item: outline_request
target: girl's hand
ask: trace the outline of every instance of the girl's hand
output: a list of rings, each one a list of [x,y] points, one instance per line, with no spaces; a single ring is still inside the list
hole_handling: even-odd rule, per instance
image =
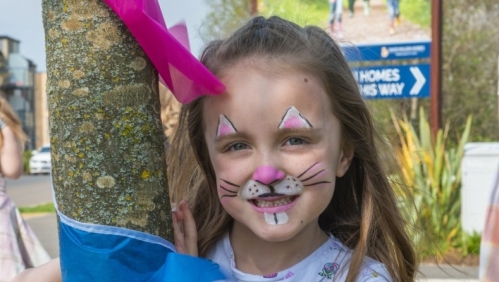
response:
[[[187,201],[183,200],[179,204],[176,210],[172,214],[174,233],[174,242],[177,252],[193,256],[198,256],[197,241],[197,232],[196,225]]]

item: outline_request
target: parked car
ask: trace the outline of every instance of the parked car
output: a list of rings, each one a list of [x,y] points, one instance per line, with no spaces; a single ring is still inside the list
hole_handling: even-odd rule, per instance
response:
[[[30,174],[47,173],[51,173],[51,162],[50,147],[51,146],[47,145],[42,146],[39,151],[34,152],[33,156],[29,159]]]

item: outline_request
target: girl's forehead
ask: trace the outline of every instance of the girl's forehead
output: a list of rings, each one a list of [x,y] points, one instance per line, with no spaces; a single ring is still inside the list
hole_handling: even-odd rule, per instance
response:
[[[211,124],[218,124],[220,115],[226,115],[230,120],[240,123],[247,123],[252,121],[263,123],[279,123],[290,107],[296,108],[299,114],[306,115],[308,120],[318,124],[331,109],[328,97],[321,81],[312,75],[296,71],[292,71],[271,73],[267,70],[263,71],[258,68],[249,68],[242,65],[232,67],[219,77],[226,87],[226,92],[220,95],[206,97],[203,106],[204,119],[207,126]]]

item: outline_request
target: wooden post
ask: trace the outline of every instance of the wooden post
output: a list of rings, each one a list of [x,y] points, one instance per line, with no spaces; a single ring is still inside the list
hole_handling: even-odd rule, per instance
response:
[[[441,50],[442,28],[442,0],[432,0],[432,32],[431,55],[431,93],[430,102],[431,106],[430,115],[431,116],[430,121],[431,131],[434,137],[436,136],[441,125],[442,100],[441,73]]]

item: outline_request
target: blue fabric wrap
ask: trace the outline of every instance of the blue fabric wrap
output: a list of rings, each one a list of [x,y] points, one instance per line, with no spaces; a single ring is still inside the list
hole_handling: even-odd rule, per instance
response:
[[[61,268],[63,281],[79,282],[98,281],[133,281],[156,282],[168,281],[177,282],[206,282],[226,279],[217,265],[205,259],[176,253],[172,244],[160,237],[124,228],[77,222],[59,213],[61,219],[59,235]]]

